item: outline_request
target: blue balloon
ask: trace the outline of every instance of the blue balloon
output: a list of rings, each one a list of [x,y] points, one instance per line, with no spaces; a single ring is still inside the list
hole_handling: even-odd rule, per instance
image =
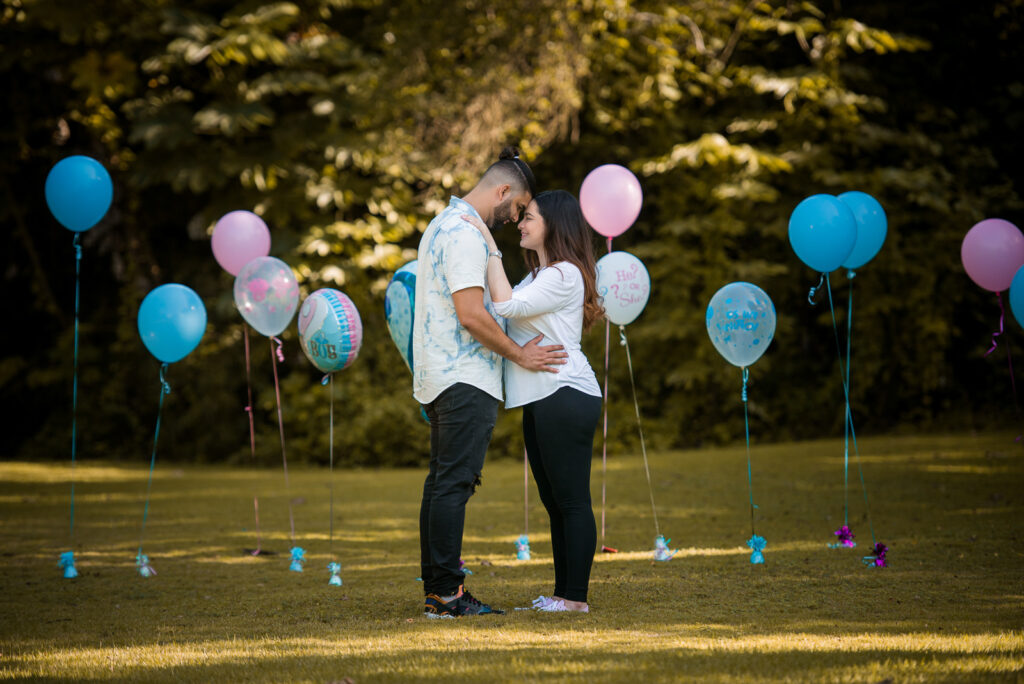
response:
[[[719,289],[711,299],[706,314],[706,325],[709,336],[717,351],[729,362],[742,368],[750,365],[759,359],[772,341],[776,327],[776,312],[772,301],[762,289],[755,285],[745,282],[733,282]]]
[[[95,225],[105,216],[112,202],[113,188],[110,176],[106,169],[96,160],[87,156],[75,155],[61,160],[50,170],[45,183],[45,197],[50,210],[58,222],[70,230],[77,232],[86,231]]]
[[[361,320],[354,304],[348,296],[336,289],[324,288],[314,292],[304,301],[299,313],[298,326],[301,348],[313,365],[324,373],[332,373],[348,367],[356,358],[361,347],[363,332]]]
[[[198,295],[189,287],[178,284],[164,284],[150,291],[141,304],[138,315],[138,329],[144,345],[161,362],[172,363],[184,358],[197,346],[205,331],[207,323],[207,316],[204,304]]]
[[[851,270],[861,267],[872,259],[876,255],[883,245],[887,235],[887,216],[881,204],[871,195],[858,191],[850,191],[838,195],[838,199],[844,203],[851,211],[856,221],[857,235],[852,252],[843,263],[843,267]]]
[[[413,342],[412,338],[415,307],[416,278],[418,261],[413,260],[396,271],[385,293],[385,313],[388,329],[393,340],[407,366],[411,371],[413,367]]]
[[[1019,324],[1024,328],[1024,265],[1016,271],[1009,289],[1009,299],[1011,311]]]
[[[792,213],[789,222],[789,240],[797,256],[813,270],[824,273],[830,272],[841,266],[850,256],[857,238],[857,224],[853,214],[844,202],[831,195],[820,194],[809,197],[800,202]]]

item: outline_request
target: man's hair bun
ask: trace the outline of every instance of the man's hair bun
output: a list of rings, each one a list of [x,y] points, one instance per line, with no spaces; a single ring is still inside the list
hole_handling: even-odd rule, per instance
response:
[[[499,155],[499,160],[508,160],[520,158],[519,157],[521,153],[518,147],[514,146],[507,146],[502,149]]]

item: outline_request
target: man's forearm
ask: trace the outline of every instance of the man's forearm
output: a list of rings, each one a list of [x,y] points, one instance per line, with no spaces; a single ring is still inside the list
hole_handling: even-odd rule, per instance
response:
[[[507,336],[501,328],[490,315],[484,310],[483,315],[468,317],[461,322],[468,332],[479,342],[484,346],[511,361],[518,363],[523,349]]]

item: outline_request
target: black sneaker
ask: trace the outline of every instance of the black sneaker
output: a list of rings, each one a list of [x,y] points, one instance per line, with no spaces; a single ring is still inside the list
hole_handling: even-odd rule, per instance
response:
[[[477,600],[468,590],[463,589],[462,594],[454,601],[458,603],[463,615],[504,614],[504,610],[494,608]]]
[[[458,617],[488,614],[504,614],[505,611],[494,608],[477,600],[468,590],[460,587],[461,593],[454,599],[446,603],[438,594],[430,594],[426,596],[424,613],[428,618],[437,619],[449,619]]]
[[[436,619],[452,619],[460,616],[458,610],[457,599],[445,604],[441,597],[435,594],[426,594],[424,611],[425,617]]]

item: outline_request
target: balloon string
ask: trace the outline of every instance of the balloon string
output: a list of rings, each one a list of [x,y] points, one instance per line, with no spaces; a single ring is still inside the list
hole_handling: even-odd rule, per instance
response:
[[[171,388],[165,378],[165,374],[168,367],[168,363],[163,363],[160,368],[159,377],[161,386],[151,459],[146,492],[144,508],[144,512],[140,534],[140,541],[138,555],[142,556],[143,545],[145,528],[148,517],[148,513],[153,476],[161,421],[162,409],[164,402],[164,397],[171,392]]]
[[[636,416],[642,451],[644,465],[649,491],[653,518],[657,537],[661,536],[656,509],[649,465],[646,452],[644,436],[634,380],[634,376],[631,361],[631,356],[624,325],[620,325],[620,342],[621,346],[625,347]]]
[[[850,269],[847,273],[849,284],[847,319],[846,358],[845,375],[846,387],[850,388],[851,349],[852,333],[853,287],[853,280],[855,276],[854,270]],[[851,425],[850,421],[851,409],[847,400],[846,411],[844,418],[844,525],[848,527],[848,513],[849,509],[848,492],[849,435]]]
[[[750,448],[747,387],[749,375],[749,371],[747,367],[743,367],[742,372],[742,376],[743,382],[741,394],[744,410],[746,449],[748,472],[748,490],[752,536],[756,536],[755,525],[755,514],[754,512],[757,507],[754,503],[752,488],[752,472]]]
[[[610,320],[606,319],[604,393],[603,402],[604,406],[602,452],[602,495],[601,518],[601,539],[602,547],[605,547],[606,517],[606,491],[607,469],[607,451],[608,417],[609,369],[610,329]],[[612,252],[612,238],[608,237],[606,241],[608,253]]]
[[[999,331],[992,334],[992,347],[986,352],[985,356],[989,355],[997,348],[996,338],[1004,333],[1004,329],[1005,309],[1001,297],[1001,293],[997,291],[996,296],[1000,308]],[[1013,393],[1016,413],[1019,421],[1020,415],[1020,407],[1015,382],[1010,345],[1008,343],[1006,347],[1008,364],[1011,386]],[[1018,435],[1014,441],[1021,441],[1022,436]]]
[[[872,537],[873,544],[877,544],[871,516],[862,465],[859,455],[859,449],[857,443],[849,398],[849,390],[846,371],[843,362],[837,324],[829,279],[826,273],[825,278],[837,352],[840,374],[846,403],[845,420],[850,432],[861,480],[863,497],[865,504],[865,511]]]
[[[330,503],[329,512],[330,516],[329,529],[329,551],[333,562],[334,552],[333,534],[334,508],[334,485],[333,466],[334,462],[333,453],[333,427],[334,405],[333,374],[327,374],[323,379],[322,384],[329,383],[330,408],[329,419],[329,447],[330,477]]]
[[[79,351],[79,323],[80,301],[80,267],[82,255],[79,232],[75,232],[73,240],[73,246],[75,253],[75,284],[73,358],[72,426],[71,437],[71,484],[70,507],[70,523],[69,532],[72,545],[74,540],[75,494],[75,474],[77,443],[77,406]]]
[[[527,537],[529,533],[529,516],[528,503],[529,499],[528,490],[528,455],[526,450],[524,447],[524,459],[523,463],[524,481],[524,533]]]
[[[811,287],[808,294],[808,300],[809,304],[813,306],[816,305],[814,298],[818,290],[822,285],[826,277],[826,273],[822,273],[817,285]]]
[[[607,441],[608,429],[608,393],[609,361],[610,323],[606,318],[605,356],[604,361],[605,368],[603,410],[602,469],[601,508],[601,538],[602,548],[605,544],[606,520]]]
[[[276,345],[276,356],[278,361],[282,363],[286,360],[283,351],[283,342],[277,336],[273,336],[270,338]]]
[[[996,295],[1000,310],[1000,315],[998,327],[998,331],[992,333],[992,345],[985,354],[985,356],[990,355],[997,347],[997,342],[996,338],[1000,336],[1004,333],[1004,319],[1005,311],[1001,299],[1001,293],[997,291]]]
[[[281,341],[275,337],[271,337],[271,353],[277,408],[283,465],[286,489],[286,496],[288,500],[289,520],[290,524],[291,540],[294,546],[295,538],[295,529],[292,503],[290,493],[290,487],[285,446],[285,440],[283,424],[283,416],[281,403],[277,363],[279,356],[283,356],[280,349]],[[276,353],[274,343],[277,342]]]
[[[249,330],[248,325],[243,322],[243,329],[247,390],[247,398],[248,402],[244,409],[248,415],[248,419],[250,432],[251,458],[255,463],[255,441],[253,407],[251,377],[251,364]],[[262,546],[261,533],[258,511],[258,495],[254,492],[254,513],[257,535],[257,543],[256,548],[251,555],[260,555]]]

